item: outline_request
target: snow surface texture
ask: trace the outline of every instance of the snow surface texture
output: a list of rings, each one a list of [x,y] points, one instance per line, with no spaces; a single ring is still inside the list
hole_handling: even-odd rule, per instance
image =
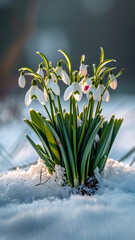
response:
[[[118,162],[111,159],[108,159],[107,165],[104,171],[104,178],[99,177],[100,187],[94,196],[87,196],[71,195],[71,188],[67,186],[60,186],[64,184],[65,180],[63,176],[64,170],[58,167],[55,174],[51,178],[47,170],[44,166],[42,161],[40,159],[37,164],[30,167],[29,171],[18,170],[1,175],[0,180],[0,240],[19,240],[23,239],[36,240],[52,240],[56,239],[63,240],[85,240],[89,239],[96,240],[135,240],[135,228],[134,224],[135,220],[135,169]],[[41,170],[42,168],[42,174],[41,183],[49,179],[46,183],[36,186],[40,182]]]

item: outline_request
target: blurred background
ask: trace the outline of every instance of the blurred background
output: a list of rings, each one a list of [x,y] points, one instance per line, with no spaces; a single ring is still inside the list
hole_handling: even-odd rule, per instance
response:
[[[105,53],[105,58],[113,58],[117,60],[118,71],[124,66],[125,71],[118,81],[118,87],[114,98],[118,100],[113,103],[113,91],[111,92],[112,96],[112,101],[111,103],[113,107],[112,112],[115,108],[119,114],[122,106],[126,106],[125,114],[127,114],[127,119],[131,119],[127,113],[129,110],[132,114],[132,122],[135,117],[134,99],[135,93],[134,61],[135,51],[134,45],[135,41],[135,0],[72,0],[25,0],[21,1],[17,0],[0,0],[0,125],[0,154],[3,151],[7,152],[6,155],[9,154],[9,160],[20,139],[24,138],[25,127],[16,123],[14,119],[22,119],[25,115],[24,111],[20,111],[24,108],[24,96],[28,87],[22,90],[18,86],[17,80],[19,76],[18,69],[23,66],[27,66],[36,71],[37,67],[41,60],[35,53],[37,50],[43,52],[47,57],[55,65],[61,56],[57,50],[61,49],[67,52],[71,58],[74,70],[79,68],[80,58],[82,54],[86,54],[86,61],[89,66],[89,74],[92,74],[92,63],[98,63],[100,55],[100,47],[103,46]],[[131,142],[129,149],[134,146],[134,142]],[[4,147],[9,141],[9,147]],[[12,125],[8,122],[14,122]],[[7,129],[9,134],[6,134]],[[125,140],[127,135],[124,135]],[[131,139],[129,134],[129,139]]]

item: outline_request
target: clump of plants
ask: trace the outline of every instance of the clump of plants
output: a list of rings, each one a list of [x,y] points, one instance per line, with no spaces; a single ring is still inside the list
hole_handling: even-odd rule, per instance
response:
[[[29,68],[25,67],[19,69],[20,75],[18,82],[20,87],[24,88],[26,84],[26,76],[28,75],[32,77],[31,86],[27,92],[25,98],[25,103],[27,107],[30,104],[32,100],[36,99],[43,105],[48,117],[46,117],[33,109],[30,110],[30,120],[26,119],[24,120],[28,125],[37,135],[41,141],[41,145],[34,143],[32,139],[27,135],[26,136],[28,140],[36,151],[40,158],[44,160],[46,166],[51,174],[52,174],[55,169],[55,165],[60,165],[65,168],[67,181],[69,185],[76,187],[82,184],[85,184],[87,179],[94,171],[98,167],[99,171],[102,172],[104,168],[110,151],[122,122],[122,119],[116,119],[114,115],[111,117],[110,121],[106,121],[101,114],[102,110],[101,105],[103,100],[107,102],[110,100],[110,95],[108,90],[110,87],[115,90],[117,87],[117,79],[122,73],[124,69],[120,70],[118,74],[113,73],[116,67],[108,67],[108,64],[116,61],[113,59],[104,59],[104,52],[102,47],[100,61],[98,65],[93,64],[92,69],[92,75],[88,75],[88,66],[85,62],[85,56],[82,54],[79,70],[72,70],[71,60],[65,52],[61,50],[58,51],[63,54],[64,58],[59,60],[55,68],[48,60],[44,54],[37,52],[40,56],[42,60],[36,72]],[[59,84],[62,80],[67,86],[63,97],[65,101],[69,101],[69,107],[70,111],[68,112],[62,107],[60,95],[60,89]],[[83,95],[86,95],[87,103],[83,105],[83,110],[80,111],[78,104],[82,99]],[[49,101],[49,108],[45,105]],[[67,72],[63,69],[66,67]]]

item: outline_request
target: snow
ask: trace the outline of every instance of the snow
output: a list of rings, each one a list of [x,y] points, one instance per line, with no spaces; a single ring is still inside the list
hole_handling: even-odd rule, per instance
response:
[[[89,239],[96,240],[128,240],[135,240],[135,229],[134,225],[135,219],[135,164],[130,168],[128,164],[134,159],[134,152],[125,162],[125,164],[109,159],[108,160],[103,176],[99,177],[100,187],[94,196],[82,196],[76,195],[74,189],[65,185],[64,170],[57,166],[54,175],[50,176],[41,159],[37,161],[37,155],[25,138],[24,134],[28,133],[33,140],[39,142],[35,136],[22,120],[14,120],[14,118],[11,122],[0,125],[0,240],[19,240],[23,239],[34,240],[52,240],[56,239],[63,240],[85,240]],[[135,108],[134,104],[135,100],[134,96],[121,95],[117,97],[112,97],[110,103],[103,103],[103,114],[108,120],[114,112],[117,118],[124,118],[122,126],[111,151],[110,157],[118,160],[133,147],[135,146]],[[39,109],[40,105],[34,100],[30,107],[40,111],[44,114],[44,109]],[[24,117],[29,117],[28,108],[23,108],[21,119]],[[26,167],[27,171],[17,167],[33,163],[35,164]],[[7,170],[13,167],[18,168],[13,171]],[[64,103],[67,110],[67,103]],[[6,173],[1,172],[9,171]]]
[[[99,239],[108,240],[128,240],[126,239],[134,240],[135,230],[134,226],[135,216],[135,169],[111,159],[108,159],[107,165],[103,173],[104,178],[100,177],[100,187],[94,196],[80,196],[75,194],[71,194],[73,189],[68,186],[62,186],[65,180],[63,178],[63,169],[56,169],[57,171],[51,178],[47,170],[44,166],[42,161],[40,159],[37,164],[30,167],[28,171],[18,169],[1,175],[0,182],[0,240],[15,239],[30,239],[35,240],[39,239],[52,240],[56,239],[63,240],[68,240],[72,239],[77,240],[90,239],[95,240]],[[41,168],[42,170],[42,183],[49,178],[49,179],[46,183],[36,186],[40,180]]]

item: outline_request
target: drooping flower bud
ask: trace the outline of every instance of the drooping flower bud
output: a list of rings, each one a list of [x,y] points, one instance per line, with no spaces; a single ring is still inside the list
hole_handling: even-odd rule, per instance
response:
[[[82,63],[80,66],[80,71],[83,77],[84,75],[84,78],[87,74],[87,68],[88,66]]]
[[[110,83],[110,87],[114,90],[117,88],[117,79],[115,79]],[[115,77],[114,74],[111,74],[110,76],[110,80]]]
[[[44,80],[44,73],[43,69],[42,64],[40,64],[37,71],[37,74],[41,75],[41,76]]]
[[[20,75],[20,76],[18,80],[19,87],[24,88],[26,84],[26,80],[24,74],[24,73],[23,71]]]

